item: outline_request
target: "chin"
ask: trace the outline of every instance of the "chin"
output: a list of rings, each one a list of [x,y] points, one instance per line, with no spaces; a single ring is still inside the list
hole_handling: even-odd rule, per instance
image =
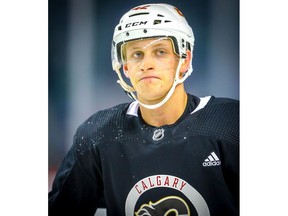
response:
[[[148,105],[149,104],[155,104],[161,101],[165,98],[166,94],[156,94],[158,95],[152,94],[154,95],[148,94],[143,94],[138,98],[142,103],[142,101],[146,101]]]

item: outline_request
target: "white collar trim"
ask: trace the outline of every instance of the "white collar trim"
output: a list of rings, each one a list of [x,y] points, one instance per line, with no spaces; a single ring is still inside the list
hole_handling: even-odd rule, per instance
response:
[[[139,105],[138,101],[136,101],[132,102],[129,106],[129,107],[127,111],[127,115],[132,115],[138,117],[138,111]]]
[[[212,96],[207,96],[205,97],[200,97],[200,101],[197,107],[195,107],[197,108],[193,110],[190,114],[193,114],[198,111],[202,109],[206,106],[209,101],[211,97]]]
[[[130,115],[138,117],[139,102],[135,101],[133,102],[129,105],[129,107],[127,111],[127,115]],[[208,96],[204,97],[200,97],[200,101],[198,105],[194,111],[189,114],[193,114],[198,111],[202,109],[206,106],[209,101],[211,97],[212,96]]]

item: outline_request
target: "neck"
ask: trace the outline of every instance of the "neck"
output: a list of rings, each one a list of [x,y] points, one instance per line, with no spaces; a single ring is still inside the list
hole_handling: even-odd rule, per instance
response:
[[[173,124],[181,117],[185,110],[187,103],[187,94],[184,89],[184,85],[183,84],[179,84],[175,89],[174,93],[168,101],[160,107],[155,109],[148,109],[140,105],[140,109],[142,117],[147,124],[158,127],[165,125],[169,125]]]

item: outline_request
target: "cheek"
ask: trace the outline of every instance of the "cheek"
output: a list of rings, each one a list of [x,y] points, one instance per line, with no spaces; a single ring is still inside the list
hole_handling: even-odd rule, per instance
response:
[[[137,65],[125,64],[127,65],[123,65],[123,72],[124,74],[127,78],[133,80],[131,79],[135,79],[135,77],[139,76],[139,67]]]
[[[168,86],[172,85],[174,81],[175,75],[176,74],[171,73],[171,75],[170,73],[168,77],[168,75],[166,76],[165,77],[164,83]]]

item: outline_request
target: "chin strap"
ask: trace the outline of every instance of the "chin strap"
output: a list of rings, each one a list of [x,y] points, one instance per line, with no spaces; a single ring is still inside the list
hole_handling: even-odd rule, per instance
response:
[[[182,78],[180,80],[179,77],[181,64],[183,63],[185,59],[183,58],[182,57],[179,61],[176,72],[173,84],[169,91],[165,97],[162,101],[156,104],[152,104],[152,105],[145,104],[139,101],[136,96],[133,92],[135,92],[135,89],[131,86],[128,85],[123,79],[120,70],[121,66],[118,62],[118,64],[114,64],[113,68],[116,72],[119,78],[119,79],[117,82],[124,90],[127,95],[131,98],[138,102],[139,104],[148,109],[154,109],[158,108],[167,102],[170,98],[174,92],[175,89],[177,85],[183,82],[190,75],[192,71],[190,73],[186,72]]]

